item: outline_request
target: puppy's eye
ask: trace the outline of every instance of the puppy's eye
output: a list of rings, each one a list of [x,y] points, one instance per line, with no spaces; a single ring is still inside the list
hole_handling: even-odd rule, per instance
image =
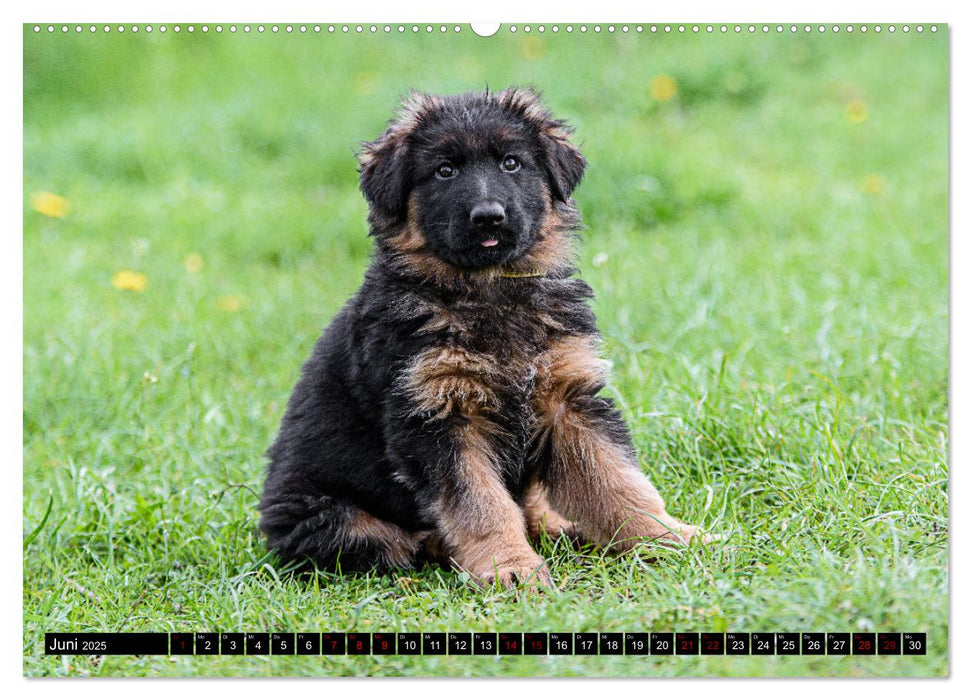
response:
[[[507,155],[504,159],[501,166],[504,171],[509,172],[515,172],[519,170],[521,166],[520,161],[515,157],[511,155]]]
[[[446,162],[439,165],[435,172],[436,176],[441,179],[449,179],[455,177],[459,171],[450,163]]]

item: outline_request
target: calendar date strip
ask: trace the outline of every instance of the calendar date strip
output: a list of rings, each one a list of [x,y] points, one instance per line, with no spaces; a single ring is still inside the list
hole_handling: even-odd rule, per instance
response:
[[[781,632],[730,632],[708,633],[686,632],[375,632],[251,633],[208,632],[204,633],[45,633],[44,655],[272,655],[353,656],[357,655],[542,656],[591,656],[622,655],[626,656],[773,655],[861,656],[926,655],[926,633],[892,632],[867,633]]]

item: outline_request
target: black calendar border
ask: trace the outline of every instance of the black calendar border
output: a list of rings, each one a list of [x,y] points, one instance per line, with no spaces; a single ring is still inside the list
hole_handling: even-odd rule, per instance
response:
[[[538,656],[754,656],[902,656],[927,654],[927,634],[920,632],[509,632],[239,632],[45,633],[44,655],[155,655],[338,656]]]

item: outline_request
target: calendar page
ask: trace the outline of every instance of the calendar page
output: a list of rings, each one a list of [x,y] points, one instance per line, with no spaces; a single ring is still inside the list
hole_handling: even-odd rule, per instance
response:
[[[358,22],[28,22],[23,25],[23,674],[29,676],[778,677],[936,677],[948,675],[949,28],[946,23]]]

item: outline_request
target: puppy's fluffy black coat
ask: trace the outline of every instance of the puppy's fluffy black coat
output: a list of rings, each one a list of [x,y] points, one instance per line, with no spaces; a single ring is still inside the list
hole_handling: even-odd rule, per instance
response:
[[[588,284],[574,277],[572,242],[580,219],[570,196],[586,167],[563,122],[554,118],[530,89],[441,97],[412,93],[383,136],[363,148],[359,173],[376,247],[362,286],[322,335],[293,393],[277,439],[268,454],[271,460],[261,505],[261,528],[282,559],[308,561],[323,569],[362,570],[406,567],[431,558],[468,570],[478,581],[510,583],[533,576],[548,582],[547,570],[526,539],[542,531],[580,533],[587,539],[622,550],[647,537],[691,538],[695,529],[670,517],[655,489],[639,469],[626,426],[608,398],[597,395],[606,382]]]

